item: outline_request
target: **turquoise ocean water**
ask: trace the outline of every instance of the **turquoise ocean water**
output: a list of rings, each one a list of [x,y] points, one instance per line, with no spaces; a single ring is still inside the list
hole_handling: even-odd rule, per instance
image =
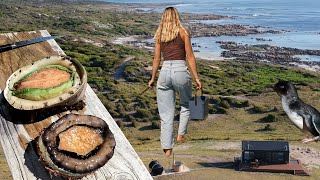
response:
[[[155,3],[164,4],[156,8],[144,8],[143,10],[151,12],[162,12],[164,8],[168,6],[168,4],[177,8],[181,12],[205,14],[215,14],[231,16],[237,16],[237,19],[201,21],[203,23],[226,24],[239,24],[253,26],[261,26],[269,29],[290,31],[282,34],[263,34],[244,36],[229,36],[193,38],[192,41],[200,45],[200,47],[196,47],[193,49],[201,51],[195,55],[198,56],[209,59],[219,58],[222,49],[214,41],[233,41],[244,44],[267,44],[285,47],[304,49],[320,50],[320,0],[197,0],[199,1],[191,0],[175,0],[151,0],[105,0],[106,2],[129,3]],[[311,60],[320,61],[320,56],[301,56],[307,60]],[[271,39],[271,41],[257,41],[256,38],[260,38]]]

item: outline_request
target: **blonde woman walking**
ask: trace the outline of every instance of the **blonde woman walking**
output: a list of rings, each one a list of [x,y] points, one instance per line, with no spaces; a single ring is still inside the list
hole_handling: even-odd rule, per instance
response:
[[[164,61],[157,81],[157,101],[159,113],[161,120],[161,145],[167,157],[171,155],[174,144],[174,121],[176,92],[179,94],[181,107],[179,125],[177,140],[179,142],[183,141],[183,136],[187,131],[187,126],[190,116],[188,102],[192,95],[192,84],[190,74],[187,69],[187,63],[189,64],[190,70],[197,84],[197,88],[201,89],[201,83],[198,77],[195,58],[193,52],[190,39],[190,33],[181,25],[180,18],[178,11],[173,7],[169,7],[164,10],[159,27],[158,28],[155,35],[155,49],[151,80],[148,82],[148,86],[151,88],[156,80],[156,76],[159,66],[162,53]]]

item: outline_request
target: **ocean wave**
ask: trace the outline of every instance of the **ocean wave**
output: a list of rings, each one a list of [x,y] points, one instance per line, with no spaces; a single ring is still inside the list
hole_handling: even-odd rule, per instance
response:
[[[261,16],[271,16],[271,14],[265,13],[255,13],[251,15],[254,17]]]
[[[178,4],[173,6],[177,7],[181,7],[190,6],[194,6],[196,4]]]

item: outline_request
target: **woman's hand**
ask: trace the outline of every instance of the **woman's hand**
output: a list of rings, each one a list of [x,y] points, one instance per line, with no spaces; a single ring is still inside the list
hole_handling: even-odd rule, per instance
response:
[[[153,79],[151,79],[148,83],[148,87],[151,88],[153,87],[153,83],[156,81]]]
[[[202,85],[199,79],[197,79],[199,78],[195,79],[197,84],[197,88],[198,90],[202,88]]]

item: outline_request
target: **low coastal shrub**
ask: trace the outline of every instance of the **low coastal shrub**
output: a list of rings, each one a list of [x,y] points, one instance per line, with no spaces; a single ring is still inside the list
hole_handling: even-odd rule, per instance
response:
[[[218,94],[222,96],[230,96],[231,94],[225,90],[219,90],[219,93]]]
[[[117,124],[119,128],[121,128],[125,125],[124,124],[122,120],[118,120],[117,122],[116,120],[116,124]]]
[[[221,100],[220,98],[210,97],[209,98],[208,103],[211,104],[215,104],[216,105],[220,104]]]
[[[268,124],[261,130],[264,131],[274,131],[277,129],[273,127],[269,124]]]
[[[137,137],[137,140],[143,141],[147,141],[152,140],[148,137]]]
[[[131,115],[126,115],[124,119],[128,122],[131,122],[136,121],[136,118]]]
[[[250,105],[249,101],[247,100],[242,101],[238,100],[234,101],[234,103],[232,105],[237,108],[249,107]]]
[[[227,110],[221,107],[217,107],[216,110],[215,114],[227,114]]]
[[[265,132],[274,131],[277,129],[275,128],[270,124],[268,124],[266,125],[262,128],[256,130],[256,132]]]
[[[132,103],[132,100],[129,98],[124,98],[124,100],[123,98],[124,102],[128,104]]]
[[[121,115],[117,112],[114,110],[108,110],[111,116],[115,118],[119,118],[123,116]]]
[[[211,114],[215,114],[217,110],[216,110],[212,104],[209,104],[208,107],[208,113]]]
[[[152,126],[151,124],[152,129],[160,129],[161,126],[160,121],[152,121]]]
[[[137,109],[136,116],[137,117],[140,119],[144,119],[149,120],[153,118],[153,114],[151,113],[149,109],[147,109],[139,108],[141,109]]]
[[[120,117],[124,117],[125,115],[126,110],[125,109],[121,103],[118,103],[116,109],[117,113],[118,111],[120,115]]]
[[[138,122],[135,120],[133,120],[131,124],[131,126],[137,128],[138,126]]]
[[[226,109],[230,109],[231,106],[230,105],[227,100],[222,100],[220,104],[219,105],[224,108]]]
[[[137,98],[135,102],[136,102],[136,106],[140,108],[149,108],[148,104],[147,103],[148,101],[143,99]]]
[[[227,110],[221,107],[214,105],[209,104],[208,107],[208,114],[227,114]]]
[[[250,105],[249,101],[247,100],[240,100],[230,97],[220,97],[221,101],[220,106],[226,109],[228,109],[232,107],[239,108],[249,107]]]

